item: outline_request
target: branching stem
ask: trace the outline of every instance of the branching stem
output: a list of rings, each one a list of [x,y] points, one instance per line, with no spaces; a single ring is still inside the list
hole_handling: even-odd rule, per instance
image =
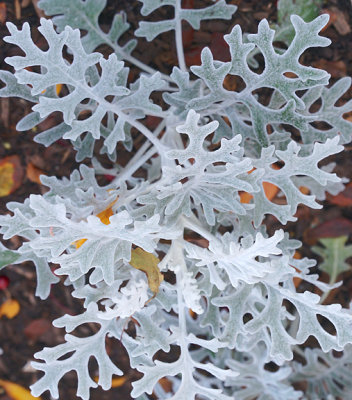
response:
[[[175,33],[176,47],[179,66],[182,71],[187,71],[187,66],[186,66],[184,53],[182,35],[182,21],[180,17],[181,4],[181,0],[177,0],[175,6]]]

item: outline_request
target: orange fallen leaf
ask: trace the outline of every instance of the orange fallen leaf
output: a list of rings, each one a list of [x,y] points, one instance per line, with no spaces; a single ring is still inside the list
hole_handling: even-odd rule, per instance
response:
[[[42,398],[32,396],[29,390],[17,384],[13,383],[9,381],[1,380],[0,378],[0,386],[4,389],[8,396],[12,398],[14,400],[39,400]]]
[[[6,316],[7,318],[11,319],[15,317],[19,312],[20,310],[20,306],[17,300],[11,299],[9,299],[0,305],[0,317]]]
[[[6,196],[14,192],[21,185],[23,177],[23,169],[20,162],[19,156],[15,155],[9,156],[4,158],[0,160],[0,197]]]
[[[112,210],[112,206],[116,203],[117,199],[112,203],[110,204],[108,208],[104,210],[97,214],[97,216],[101,221],[103,224],[108,225],[110,224],[110,222],[109,218],[114,214]]]
[[[114,214],[112,210],[113,205],[117,202],[118,198],[116,198],[107,208],[96,215],[100,220],[103,224],[108,225],[110,224],[110,222],[109,218]],[[76,249],[80,248],[86,241],[88,239],[80,239],[74,242]]]
[[[269,201],[273,199],[275,197],[279,190],[279,188],[275,185],[269,182],[263,182],[263,186],[264,192],[266,196]],[[240,199],[241,203],[248,204],[253,197],[254,196],[249,193],[245,192],[241,192],[243,193],[240,193]],[[272,164],[272,168],[276,170],[280,169],[280,167],[275,164]],[[251,174],[255,169],[254,167],[252,170],[247,173]]]
[[[298,277],[294,277],[293,280],[295,287],[297,288],[302,281],[302,279]],[[296,259],[301,259],[301,254],[297,251],[295,251],[293,258]],[[297,268],[296,270],[298,271]]]
[[[191,309],[188,310],[190,317],[191,315],[192,319],[196,319],[197,318],[197,314]]]
[[[78,239],[80,240],[76,240],[74,243],[76,247],[76,249],[80,248],[87,240],[88,239]]]
[[[42,170],[30,163],[27,164],[26,174],[28,179],[32,182],[36,183],[41,184],[40,178],[41,177],[39,176],[44,174],[43,170]]]
[[[173,388],[173,384],[172,383],[168,378],[164,377],[158,380],[159,383],[162,387],[167,393],[171,393]]]
[[[302,193],[306,195],[308,195],[310,193],[310,189],[304,186],[300,186],[302,187],[299,187],[299,189],[301,192]]]
[[[57,97],[60,93],[62,88],[62,84],[56,84],[56,86],[55,86]],[[45,89],[40,93],[43,94],[46,92],[46,89]]]
[[[122,386],[127,380],[128,379],[124,376],[122,376],[120,377],[112,378],[112,383],[111,387],[114,388]],[[99,381],[99,376],[95,376],[97,377],[94,377],[94,381],[97,382]]]

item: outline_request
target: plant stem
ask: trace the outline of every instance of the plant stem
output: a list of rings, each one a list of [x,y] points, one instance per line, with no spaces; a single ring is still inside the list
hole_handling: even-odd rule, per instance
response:
[[[181,0],[178,0],[175,5],[175,33],[176,47],[179,66],[182,71],[187,71],[187,69],[185,61],[183,45],[182,34],[182,21],[180,17],[181,5]]]

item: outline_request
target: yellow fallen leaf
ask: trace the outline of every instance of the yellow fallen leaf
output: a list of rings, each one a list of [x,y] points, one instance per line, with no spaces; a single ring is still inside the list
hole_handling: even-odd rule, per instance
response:
[[[76,249],[80,248],[87,240],[88,239],[78,239],[80,240],[76,240],[74,243],[76,247]]]
[[[123,376],[120,377],[112,378],[112,383],[111,387],[114,388],[122,386],[125,382],[126,382],[127,378]],[[97,382],[99,381],[99,376],[95,376],[97,377],[94,377],[94,381]]]
[[[5,316],[10,319],[14,318],[19,312],[20,310],[20,306],[17,300],[11,299],[9,299],[0,305],[0,317]]]
[[[129,263],[132,267],[142,271],[147,275],[148,283],[150,290],[156,295],[159,291],[159,287],[164,278],[160,271],[158,267],[159,259],[151,253],[147,252],[140,248],[136,248],[131,251],[131,259]]]
[[[0,188],[0,195],[1,197],[9,195],[11,192],[13,184],[13,180],[12,178],[14,170],[14,168],[12,164],[8,163],[5,164],[0,166],[0,175],[1,179]]]
[[[23,169],[21,165],[20,159],[18,155],[13,155],[0,159],[0,197],[6,196],[12,193],[21,185],[23,176]]]
[[[31,395],[30,391],[19,385],[8,381],[2,380],[0,378],[0,386],[4,389],[8,396],[12,398],[14,400],[41,400],[41,398],[39,397],[35,397]]]

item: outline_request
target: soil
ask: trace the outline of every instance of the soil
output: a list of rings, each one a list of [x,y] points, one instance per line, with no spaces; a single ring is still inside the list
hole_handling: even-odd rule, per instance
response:
[[[33,354],[45,347],[51,347],[64,341],[64,331],[51,325],[52,321],[66,313],[75,314],[80,312],[82,305],[71,297],[69,288],[60,283],[54,286],[48,299],[43,302],[35,296],[36,279],[33,265],[29,263],[4,269],[1,273],[11,279],[7,291],[0,291],[0,303],[9,297],[16,299],[21,307],[19,315],[12,319],[0,318],[0,347],[3,353],[0,357],[0,378],[27,387],[35,382],[41,374],[30,367],[30,361],[34,360]],[[24,172],[29,163],[49,176],[66,177],[79,166],[75,161],[75,153],[70,145],[62,139],[48,148],[34,142],[35,132],[17,132],[15,128],[18,121],[30,111],[31,104],[20,99],[0,99],[0,159],[12,155],[19,155]],[[227,59],[228,51],[221,40],[222,35],[228,33],[235,24],[240,24],[244,32],[256,33],[259,20],[265,18],[275,23],[277,14],[276,1],[235,0],[226,2],[238,5],[238,9],[231,21],[214,21],[203,23],[199,32],[194,32],[185,24],[184,40],[186,45],[186,62],[199,63],[200,49],[209,44],[217,59]],[[332,74],[332,82],[342,76],[352,76],[352,53],[350,49],[352,38],[352,9],[350,0],[329,0],[324,3],[324,10],[337,18],[323,33],[333,41],[330,47],[310,50],[304,56],[304,63],[319,66]],[[352,231],[352,205],[338,206],[334,200],[329,199],[323,203],[324,210],[309,210],[301,206],[297,213],[298,221],[285,227],[293,237],[303,241],[302,256],[317,257],[310,249],[327,231],[330,236],[350,235]],[[151,43],[139,38],[139,45],[133,54],[144,62],[165,73],[170,73],[177,60],[172,34],[165,33]],[[141,375],[130,368],[128,358],[121,344],[117,341],[108,341],[107,345],[112,358],[124,372],[127,378],[126,383],[107,392],[97,389],[91,391],[91,400],[130,399],[131,383]],[[40,35],[35,28],[39,25],[39,18],[31,1],[21,1],[10,0],[1,2],[6,8],[6,20],[20,26],[26,21],[34,28],[33,39],[40,44]],[[125,10],[132,29],[123,36],[127,41],[138,26],[141,3],[135,0],[109,1],[100,19],[102,26],[108,29],[116,12]],[[45,193],[46,187],[32,181],[27,176],[13,194],[0,198],[0,214],[7,214],[6,203],[10,201],[22,202],[31,194]],[[352,158],[348,156],[352,148],[347,146],[346,151],[336,156],[333,161],[337,163],[336,172],[340,175],[352,179]],[[60,399],[76,399],[76,373],[69,373],[60,382]],[[343,287],[334,292],[329,300],[346,305],[350,301],[352,286],[351,273],[346,273]],[[4,61],[6,57],[15,55],[19,52],[17,48],[0,40],[0,69],[11,69]],[[273,218],[266,218],[269,230],[277,229],[280,224]],[[58,116],[54,115],[38,129],[44,129],[56,123]],[[20,246],[20,239],[16,237],[6,242],[11,249]],[[167,8],[146,19],[157,19],[171,11]],[[8,33],[5,24],[0,22],[0,39]],[[82,328],[81,335],[87,335],[95,330],[95,326]],[[0,400],[10,400],[5,393],[0,393]],[[138,72],[133,68],[130,77],[132,81]],[[44,400],[50,400],[47,392],[40,397]],[[101,51],[108,56],[109,50],[102,46]],[[344,99],[352,98],[351,88]],[[20,7],[21,15],[16,14],[16,5]],[[130,155],[120,155],[126,162]],[[195,4],[212,3],[198,0]],[[86,165],[90,165],[90,160],[85,160]]]

